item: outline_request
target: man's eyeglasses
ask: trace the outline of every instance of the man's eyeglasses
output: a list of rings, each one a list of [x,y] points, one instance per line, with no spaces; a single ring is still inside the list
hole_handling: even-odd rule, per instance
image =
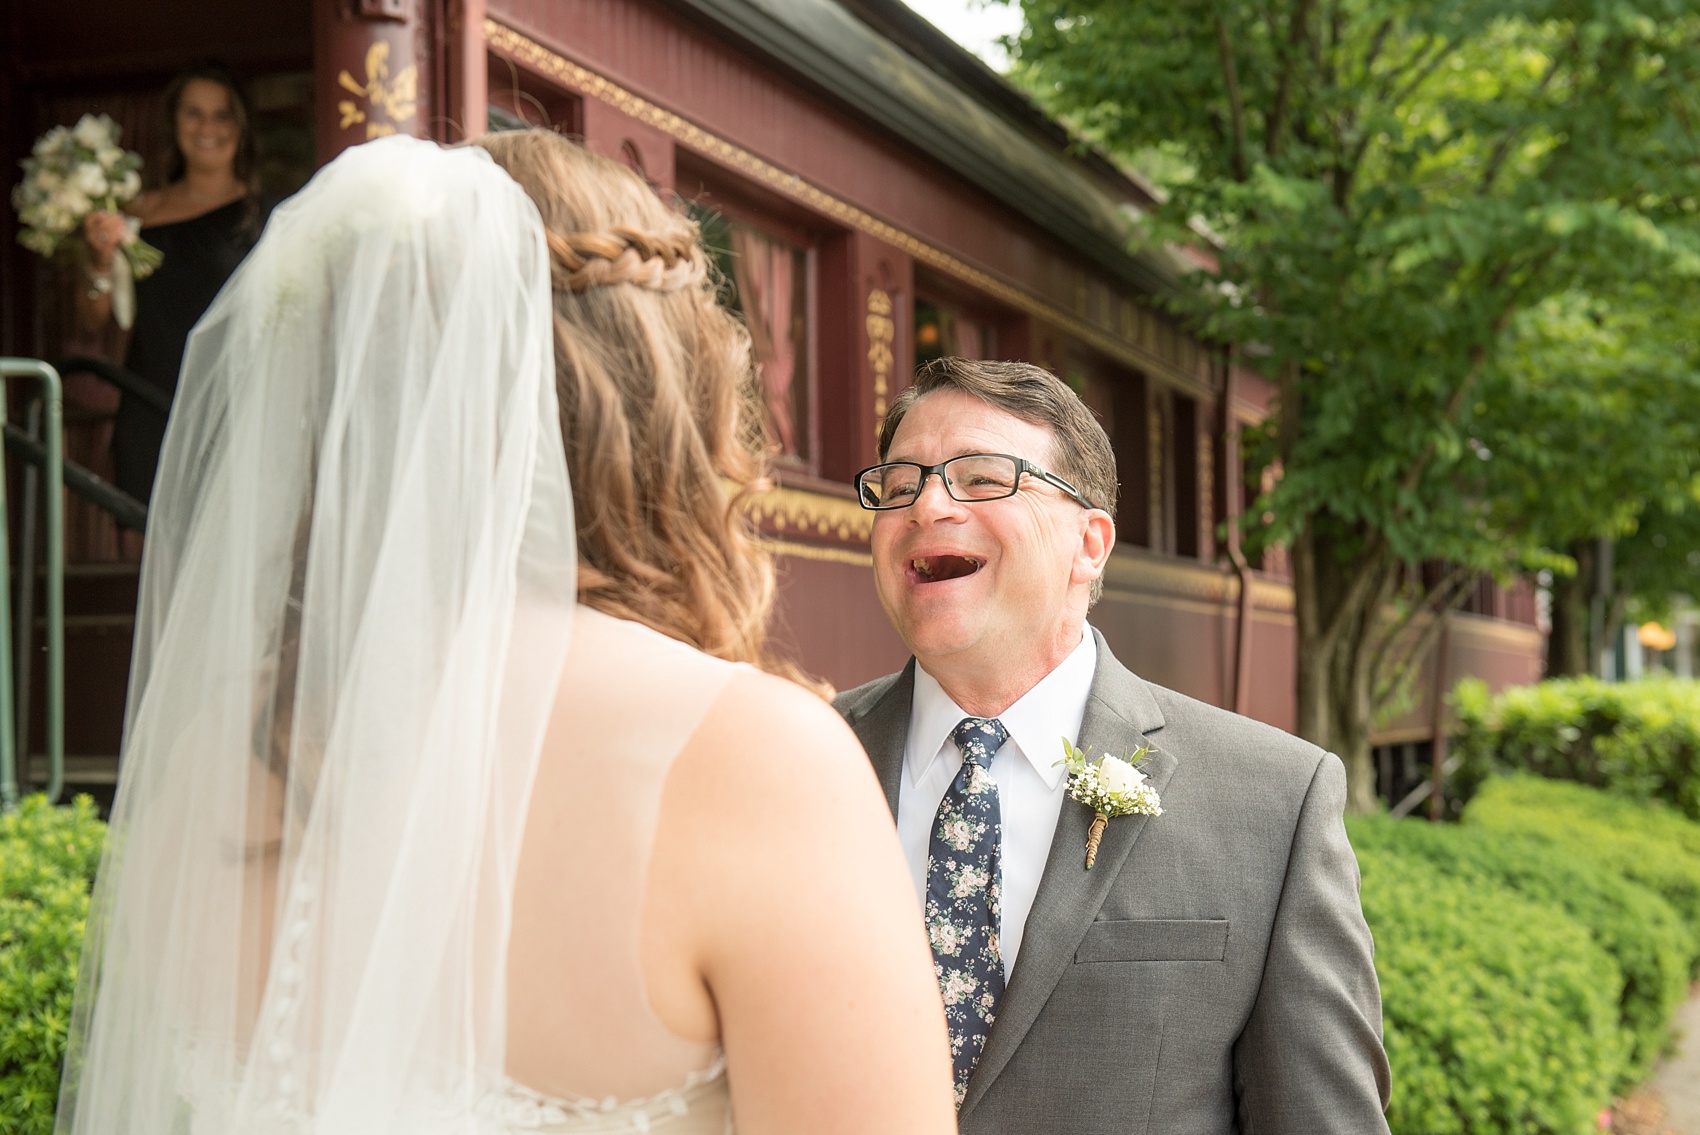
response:
[[[1017,494],[1021,474],[1030,474],[1053,485],[1087,509],[1099,508],[1065,480],[1011,454],[965,454],[930,467],[910,462],[891,462],[864,469],[856,477],[857,497],[862,507],[871,510],[891,510],[909,507],[917,501],[929,476],[938,475],[951,498],[960,502],[973,503],[1003,499]]]

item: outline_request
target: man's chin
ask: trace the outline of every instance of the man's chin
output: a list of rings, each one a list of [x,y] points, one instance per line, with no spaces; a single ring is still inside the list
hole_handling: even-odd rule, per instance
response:
[[[898,629],[911,653],[919,659],[951,657],[972,649],[982,636],[982,629],[978,620],[972,619],[967,612],[933,612],[924,617],[912,619]]]

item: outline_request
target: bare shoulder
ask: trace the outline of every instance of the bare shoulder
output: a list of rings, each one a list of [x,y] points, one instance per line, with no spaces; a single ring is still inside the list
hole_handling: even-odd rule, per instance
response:
[[[850,729],[832,706],[813,693],[783,678],[748,669],[737,673],[698,730],[692,748],[714,760],[722,776],[739,779],[758,778],[784,783],[797,779],[814,780],[869,773],[866,755]]]

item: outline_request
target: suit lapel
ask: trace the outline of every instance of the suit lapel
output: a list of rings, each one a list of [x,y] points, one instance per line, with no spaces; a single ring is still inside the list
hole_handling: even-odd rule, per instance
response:
[[[967,1090],[958,1118],[965,1118],[1010,1060],[1068,966],[1150,817],[1128,815],[1109,822],[1094,869],[1084,868],[1085,843],[1093,814],[1075,800],[1065,798],[1043,875],[1025,926],[1023,941],[995,1022]],[[1097,667],[1077,743],[1096,757],[1106,754],[1122,756],[1147,743],[1146,735],[1162,729],[1163,717],[1145,684],[1122,666],[1111,653],[1097,631]],[[1160,794],[1175,769],[1175,757],[1154,746],[1142,768]]]
[[[913,696],[915,661],[913,657],[884,693],[862,714],[849,723],[868,753],[894,818],[898,810],[901,779]]]

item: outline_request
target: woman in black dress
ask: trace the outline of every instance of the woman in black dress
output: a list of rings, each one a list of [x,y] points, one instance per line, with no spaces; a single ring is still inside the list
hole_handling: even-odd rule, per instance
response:
[[[175,391],[187,336],[258,237],[262,219],[254,184],[254,148],[248,124],[248,104],[238,75],[219,63],[195,64],[172,80],[163,97],[167,142],[149,171],[157,187],[138,196],[128,208],[141,223],[143,239],[164,253],[161,267],[136,285],[136,313],[125,366],[170,396]],[[144,502],[150,497],[167,419],[158,409],[126,394],[117,412],[113,438],[118,488]],[[87,286],[78,293],[85,323],[93,327],[111,317],[112,259],[124,235],[126,219],[115,213],[95,213],[84,224],[91,255]]]

